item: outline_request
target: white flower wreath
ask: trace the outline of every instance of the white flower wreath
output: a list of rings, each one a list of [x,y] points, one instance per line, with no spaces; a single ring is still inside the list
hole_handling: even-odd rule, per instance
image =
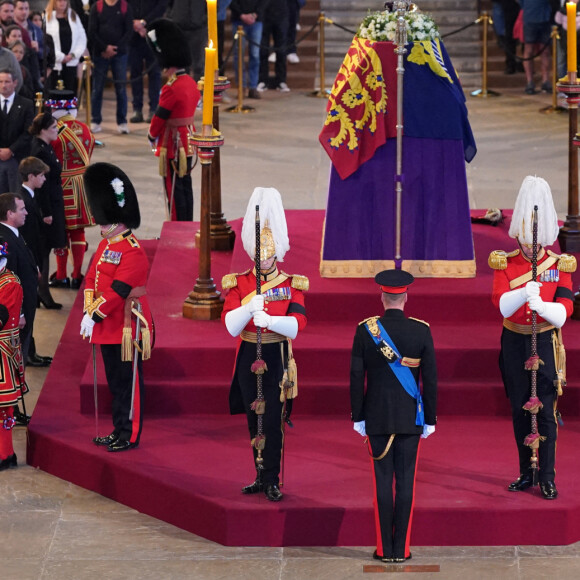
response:
[[[397,24],[397,12],[377,11],[379,12],[369,12],[362,22],[357,33],[357,37],[374,41],[395,41]],[[406,24],[408,42],[434,39],[440,37],[438,28],[432,17],[428,14],[416,11],[405,13],[404,17]]]

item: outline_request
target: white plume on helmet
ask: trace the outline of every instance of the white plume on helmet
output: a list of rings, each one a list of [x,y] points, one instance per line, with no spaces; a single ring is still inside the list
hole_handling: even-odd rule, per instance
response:
[[[508,236],[519,239],[522,244],[533,244],[533,216],[534,206],[538,206],[538,243],[542,246],[550,246],[556,241],[559,231],[558,220],[549,184],[542,178],[535,176],[527,176],[523,181],[516,201]]]
[[[261,231],[267,226],[271,230],[275,246],[275,254],[278,261],[282,262],[286,252],[290,249],[287,226],[282,200],[279,191],[273,188],[256,187],[249,201],[243,222],[241,235],[244,249],[253,261],[255,259],[256,243],[256,232],[255,228],[256,206],[259,206],[260,224]]]

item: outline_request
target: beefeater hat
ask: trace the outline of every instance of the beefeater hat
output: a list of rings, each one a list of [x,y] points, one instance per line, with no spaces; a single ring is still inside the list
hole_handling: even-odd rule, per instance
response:
[[[280,193],[274,188],[257,187],[250,198],[242,227],[242,241],[245,250],[252,260],[255,260],[256,244],[256,206],[259,206],[260,224],[260,261],[266,260],[275,255],[278,261],[282,262],[286,253],[290,248],[285,214]]]
[[[191,55],[188,40],[183,32],[175,23],[168,19],[162,18],[154,21],[147,25],[147,41],[162,68],[188,68],[191,64]]]
[[[138,228],[140,224],[140,211],[137,196],[133,185],[127,175],[118,167],[112,164],[101,162],[90,165],[86,170],[83,177],[88,200],[92,214],[96,223],[102,225],[121,223],[132,229]]]
[[[542,178],[535,176],[527,176],[523,181],[515,205],[509,231],[509,236],[518,239],[521,243],[531,245],[533,241],[533,218],[534,206],[538,206],[538,244],[545,246],[550,246],[556,241],[559,231],[558,219],[549,184]]]

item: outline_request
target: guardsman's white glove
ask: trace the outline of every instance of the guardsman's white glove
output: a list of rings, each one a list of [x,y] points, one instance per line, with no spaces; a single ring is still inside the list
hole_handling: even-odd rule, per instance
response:
[[[539,296],[541,283],[530,281],[524,287],[504,293],[500,298],[500,302],[499,306],[502,314],[505,318],[509,318],[511,316],[530,298],[534,296]]]
[[[227,313],[225,319],[226,328],[231,335],[235,337],[238,336],[252,318],[255,312],[263,311],[264,303],[264,299],[263,295],[256,295],[246,304],[239,307],[238,308]]]
[[[566,320],[566,310],[563,304],[551,302],[544,302],[539,295],[531,298],[528,301],[529,308],[557,328],[561,328],[564,324]]]
[[[362,436],[364,437],[366,436],[365,421],[363,420],[364,421],[354,422],[353,427],[354,430]]]
[[[91,339],[93,328],[96,322],[87,314],[85,314],[81,322],[80,330],[80,334],[83,338],[83,339],[87,338]]]
[[[434,425],[430,425],[426,424],[424,426],[423,433],[420,438],[424,438],[426,439],[430,435],[435,432],[435,428],[436,429]]]
[[[296,318],[292,316],[271,316],[262,310],[254,314],[253,322],[256,327],[267,328],[267,329],[292,339],[296,338],[298,331],[298,322]]]

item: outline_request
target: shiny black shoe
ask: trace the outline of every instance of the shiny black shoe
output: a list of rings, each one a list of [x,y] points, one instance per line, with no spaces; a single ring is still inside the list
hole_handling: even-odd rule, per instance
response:
[[[260,492],[264,490],[263,484],[259,481],[259,478],[255,478],[257,479],[251,484],[246,486],[241,489],[242,494],[254,494]]]
[[[26,366],[35,367],[47,367],[51,365],[52,359],[49,357],[42,357],[35,353],[28,356],[26,362]],[[50,358],[50,360],[46,359]]]
[[[19,411],[14,411],[13,416],[15,421],[15,425],[22,426],[26,426],[29,424],[31,417],[27,415],[26,415],[18,410]]]
[[[51,296],[49,300],[47,300],[43,299],[39,294],[38,299],[37,307],[39,308],[41,304],[44,308],[49,309],[53,309],[58,310],[62,309],[63,305],[60,303],[55,302],[52,298]]]
[[[102,437],[95,437],[92,441],[95,445],[100,446],[109,446],[114,443],[119,439],[119,435],[113,432],[110,435]]]
[[[393,557],[379,556],[376,549],[373,554],[373,559],[381,561],[385,563],[392,563],[393,561]]]
[[[56,277],[56,273],[52,273],[50,277],[49,282],[49,286],[53,288],[70,288],[70,279],[67,277],[63,279],[57,279]]]
[[[521,474],[519,478],[508,486],[508,491],[516,492],[523,491],[527,489],[533,485],[533,476],[530,472],[525,474]]]
[[[545,499],[550,500],[556,499],[558,497],[558,493],[555,484],[552,480],[547,482],[540,482],[539,485],[542,495]]]
[[[0,471],[2,471],[11,468],[16,468],[17,466],[17,458],[15,453],[12,454],[12,455],[1,461],[0,462]]]
[[[267,484],[264,490],[266,497],[270,501],[277,502],[282,500],[283,495],[279,488],[277,484]]]
[[[393,557],[391,561],[395,563],[403,563],[406,561],[411,559],[412,558],[412,554],[410,552],[409,556],[405,557]]]
[[[80,289],[81,286],[84,279],[84,278],[83,274],[78,278],[71,278],[70,287],[72,289],[76,289],[76,290]]]
[[[130,441],[118,438],[116,441],[107,446],[107,450],[110,452],[117,452],[129,450],[137,447],[139,443],[131,443]]]

